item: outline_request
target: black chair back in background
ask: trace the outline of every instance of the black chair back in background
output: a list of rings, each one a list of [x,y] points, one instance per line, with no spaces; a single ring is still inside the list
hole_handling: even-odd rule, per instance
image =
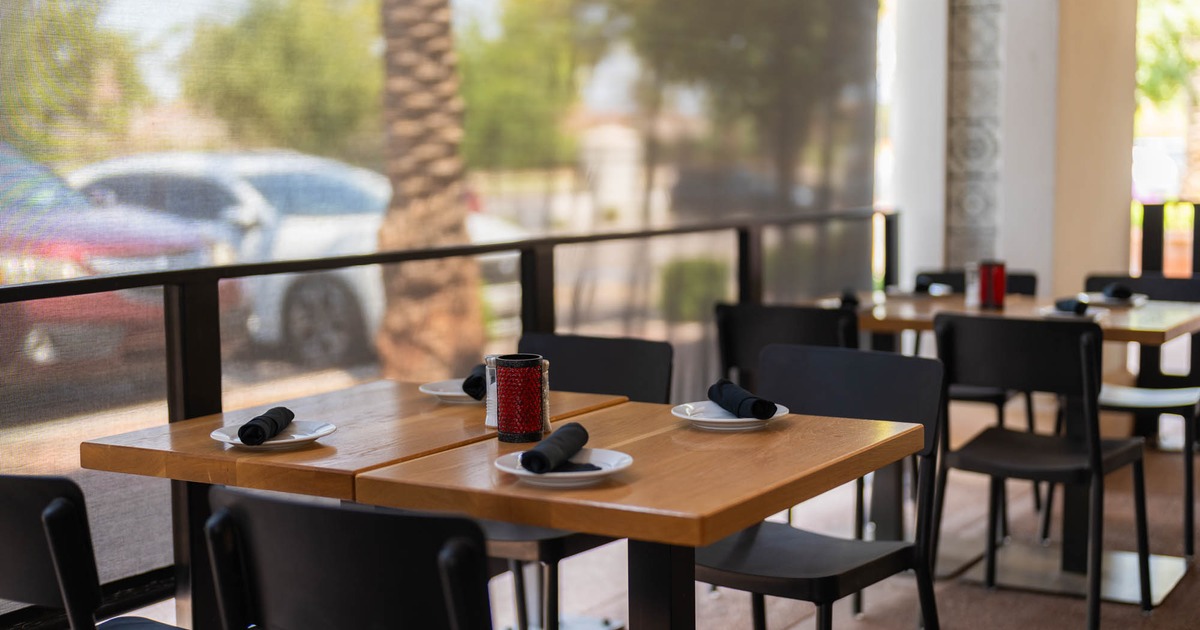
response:
[[[761,351],[772,343],[858,348],[858,329],[857,314],[852,310],[834,309],[806,306],[795,306],[717,303],[714,308],[718,339],[718,346],[722,375],[730,379],[736,367],[737,373],[735,381],[744,388],[754,391],[757,387],[755,372]]]
[[[927,291],[930,284],[936,283],[949,286],[953,293],[964,293],[966,289],[965,271],[961,269],[954,270],[932,271],[921,271],[916,274],[915,287],[917,292]],[[1020,295],[1036,295],[1037,285],[1037,278],[1035,272],[1021,271],[1011,271],[1006,273],[1006,293]]]
[[[267,628],[446,628],[478,630],[491,627],[483,533],[475,522],[465,518],[404,514],[350,505],[335,506],[279,499],[217,486],[209,493],[213,514],[205,524],[222,622],[226,630],[242,630],[253,624]]]
[[[765,522],[697,551],[697,580],[752,592],[755,629],[765,628],[764,594],[810,601],[818,605],[817,628],[832,628],[832,602],[904,570],[914,570],[926,629],[937,629],[938,620],[931,575],[931,544],[935,473],[944,396],[943,368],[938,361],[889,353],[836,348],[773,344],[761,351],[759,393],[788,407],[794,413],[918,423],[926,427],[920,459],[916,542],[847,540],[804,531],[783,523]]]
[[[83,493],[76,483],[64,477],[0,475],[0,598],[66,611],[67,620],[72,630],[96,627],[94,615],[101,604],[101,592]],[[124,617],[103,623],[101,628],[173,628],[167,625],[137,617]]]
[[[670,343],[628,338],[610,338],[544,333],[525,333],[518,342],[518,352],[539,354],[550,361],[550,384],[555,390],[628,396],[630,400],[640,402],[667,403],[670,396],[673,351]]]

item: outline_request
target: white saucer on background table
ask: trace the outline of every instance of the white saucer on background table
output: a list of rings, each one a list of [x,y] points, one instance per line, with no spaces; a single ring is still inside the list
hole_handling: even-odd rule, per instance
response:
[[[441,402],[460,404],[483,404],[484,400],[477,400],[462,390],[465,378],[457,378],[423,384],[417,389],[422,393],[437,397]]]
[[[264,450],[285,449],[308,444],[313,442],[319,438],[331,434],[336,430],[336,426],[328,422],[314,421],[292,421],[280,433],[259,445],[251,445],[243,444],[238,436],[238,431],[241,425],[227,425],[213,431],[209,436],[218,441],[240,448],[255,450]]]
[[[738,431],[755,430],[764,428],[770,420],[789,413],[789,409],[782,405],[776,404],[777,409],[772,418],[765,419],[749,418],[741,418],[721,407],[716,403],[710,400],[704,400],[675,406],[671,411],[673,415],[690,421],[693,427],[706,430],[719,431]]]
[[[520,461],[521,452],[506,454],[496,459],[494,465],[499,470],[517,476],[521,482],[541,487],[580,487],[596,484],[630,466],[633,462],[632,456],[619,451],[605,449],[583,448],[568,460],[573,463],[596,465],[600,470],[587,471],[534,473],[522,467]]]
[[[1057,310],[1053,305],[1039,307],[1038,314],[1047,319],[1055,319],[1075,321],[1094,321],[1108,314],[1109,309],[1095,306],[1088,306],[1084,314],[1077,314],[1070,312]]]
[[[1149,299],[1146,294],[1134,293],[1128,298],[1117,298],[1109,297],[1100,292],[1090,292],[1086,293],[1081,293],[1080,297],[1092,305],[1120,307],[1136,307],[1145,304]]]

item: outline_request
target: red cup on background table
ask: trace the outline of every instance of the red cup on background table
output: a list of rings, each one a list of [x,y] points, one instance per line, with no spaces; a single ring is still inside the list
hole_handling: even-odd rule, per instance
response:
[[[543,375],[543,356],[535,354],[520,353],[496,356],[497,427],[499,440],[505,442],[536,442],[542,439],[544,426],[549,422],[545,416],[548,408]]]
[[[979,277],[980,307],[986,309],[1003,309],[1006,291],[1006,274],[1005,263],[1001,261],[980,261],[979,266]]]

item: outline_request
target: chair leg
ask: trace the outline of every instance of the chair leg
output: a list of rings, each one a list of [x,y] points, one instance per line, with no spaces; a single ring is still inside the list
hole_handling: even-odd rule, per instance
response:
[[[1009,537],[1008,517],[1007,504],[1006,479],[1001,479],[999,487],[999,503],[998,507],[999,523],[999,537],[997,540],[998,544],[1002,542]]]
[[[760,593],[752,593],[752,621],[754,630],[766,630],[765,596]]]
[[[1002,491],[1004,479],[999,477],[991,477],[989,492],[988,526],[987,533],[985,561],[985,586],[990,589],[995,587],[996,567],[996,554],[998,526],[1002,504]]]
[[[1029,433],[1035,433],[1035,419],[1033,399],[1033,394],[1029,391],[1023,392],[1025,402],[1027,425],[1027,429]],[[1040,512],[1042,508],[1041,491],[1040,484],[1036,481],[1032,481],[1033,493],[1033,499],[1035,512]]]
[[[1103,500],[1104,494],[1103,475],[1102,471],[1093,471],[1091,482],[1087,574],[1086,627],[1090,630],[1098,630],[1100,626],[1100,593],[1102,573],[1103,519]]]
[[[544,630],[559,630],[559,586],[558,565],[556,561],[552,561],[545,564],[545,573],[543,591],[543,622],[542,626]]]
[[[1053,507],[1054,496],[1056,487],[1056,483],[1048,482],[1045,500],[1043,503],[1043,509],[1040,515],[1039,537],[1042,544],[1048,544],[1050,537],[1050,531]]]
[[[817,630],[833,630],[833,603],[824,603],[817,606]]]
[[[1194,413],[1191,417],[1185,417],[1184,444],[1184,552],[1189,563],[1195,555],[1194,548],[1194,487],[1195,425],[1198,416]]]
[[[922,618],[922,627],[926,630],[939,630],[939,622],[935,596],[934,592],[931,568],[926,558],[917,558],[914,564],[914,568]]]
[[[856,540],[863,540],[865,525],[865,501],[864,497],[865,489],[865,481],[860,476],[855,483],[856,488],[854,534]],[[863,607],[863,596],[861,590],[852,595],[852,610],[854,615],[858,615],[862,613]]]
[[[523,563],[516,560],[508,560],[509,569],[513,576],[514,584],[514,589],[516,621],[518,630],[528,630],[529,626],[525,583],[523,567]]]
[[[928,562],[936,573],[940,540],[940,533],[949,467],[943,465],[940,457],[935,483],[933,517],[930,546]]]
[[[1149,566],[1149,557],[1145,492],[1143,460],[1139,460],[1133,463],[1133,475],[1135,506],[1135,516],[1137,532],[1137,541],[1139,569],[1141,606],[1144,611],[1148,611],[1152,609]]]

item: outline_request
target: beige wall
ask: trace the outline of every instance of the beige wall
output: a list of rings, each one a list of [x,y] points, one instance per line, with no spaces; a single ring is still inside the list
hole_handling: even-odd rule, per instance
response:
[[[1080,290],[1087,273],[1127,270],[1129,255],[1129,208],[1131,188],[1131,153],[1134,109],[1136,0],[1059,0],[1059,21],[1055,143],[1054,222],[1052,290],[1055,296]]]

